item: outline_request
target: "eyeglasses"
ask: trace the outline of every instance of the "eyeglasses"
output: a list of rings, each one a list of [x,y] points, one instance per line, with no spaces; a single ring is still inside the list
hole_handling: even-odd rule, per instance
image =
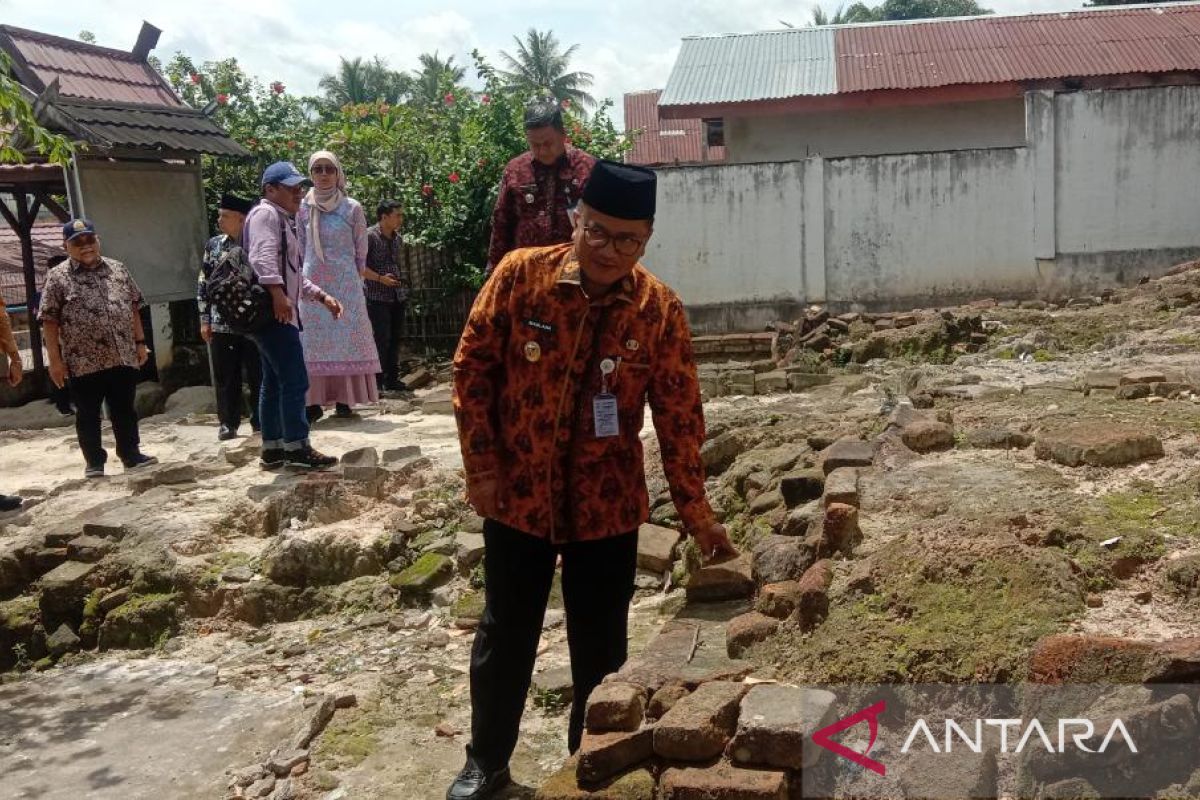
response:
[[[625,256],[635,256],[645,244],[645,240],[633,236],[625,235],[615,236],[603,228],[593,223],[584,226],[584,241],[589,246],[600,250],[611,242],[615,251],[619,254]]]
[[[96,236],[86,234],[73,237],[68,242],[69,244],[80,247],[83,247],[96,244],[97,240]]]
[[[317,164],[310,168],[310,174],[317,175],[325,174],[336,175],[338,170],[335,166],[327,164]]]

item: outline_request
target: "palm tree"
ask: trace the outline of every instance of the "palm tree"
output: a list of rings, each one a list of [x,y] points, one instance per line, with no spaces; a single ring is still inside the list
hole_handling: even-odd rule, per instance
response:
[[[527,97],[531,97],[548,94],[560,100],[569,100],[577,106],[591,108],[596,106],[596,99],[585,90],[593,86],[593,75],[586,72],[568,70],[571,59],[579,48],[578,44],[570,46],[564,52],[553,31],[538,32],[535,28],[530,28],[524,41],[514,36],[517,48],[515,57],[502,50],[501,55],[509,69],[500,73],[512,91]]]
[[[832,15],[819,6],[814,7],[811,25],[816,26],[848,24],[866,22],[881,21],[880,8],[872,8],[859,1],[847,7],[843,4],[838,6]]]
[[[436,50],[433,54],[426,53],[419,55],[420,69],[409,76],[411,94],[415,102],[430,104],[441,102],[445,91],[458,86],[465,76],[465,68],[454,63],[454,56],[449,56],[443,61]]]
[[[353,59],[340,58],[339,68],[336,74],[325,75],[318,84],[324,93],[325,104],[331,108],[340,108],[344,105],[382,101],[392,104],[396,103],[412,89],[410,76],[389,69],[387,61],[376,55],[371,61],[365,61],[361,56]]]

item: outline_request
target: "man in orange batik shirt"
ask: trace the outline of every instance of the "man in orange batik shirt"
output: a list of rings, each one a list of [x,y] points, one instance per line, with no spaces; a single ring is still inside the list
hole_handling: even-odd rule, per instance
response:
[[[472,737],[466,764],[447,793],[448,800],[482,800],[504,786],[535,661],[542,621],[558,556],[562,556],[563,590],[574,690],[568,741],[572,753],[579,748],[587,697],[603,678],[625,662],[628,608],[634,591],[638,527],[649,517],[641,438],[645,403],[649,401],[673,500],[685,527],[706,557],[736,554],[723,526],[717,522],[706,497],[700,450],[705,438],[702,404],[684,308],[677,295],[638,263],[653,230],[656,174],[644,168],[600,160],[592,172],[573,217],[574,231],[570,244],[514,250],[496,268],[473,307],[454,360],[454,400],[471,504],[485,520],[485,608],[475,640],[471,661]]]

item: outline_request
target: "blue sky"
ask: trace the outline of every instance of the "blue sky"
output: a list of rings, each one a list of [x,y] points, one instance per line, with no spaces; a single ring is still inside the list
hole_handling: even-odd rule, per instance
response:
[[[499,50],[513,50],[512,37],[532,27],[554,30],[564,44],[580,44],[575,67],[595,74],[594,95],[616,99],[619,121],[621,95],[628,91],[663,87],[683,36],[781,28],[781,20],[799,26],[810,20],[813,2],[770,0],[615,0],[592,5],[556,1],[412,0],[336,2],[301,0],[202,0],[188,3],[127,0],[62,0],[52,3],[35,3],[30,0],[0,0],[0,21],[73,38],[83,29],[93,31],[99,44],[131,49],[143,18],[165,31],[155,54],[166,61],[178,49],[201,61],[236,56],[247,71],[265,81],[282,80],[291,91],[315,92],[318,79],[337,65],[339,55],[384,56],[395,69],[411,69],[420,53],[435,50],[470,65],[470,51],[476,47],[497,64]],[[1001,14],[1064,10],[1081,7],[1083,0],[1005,0],[988,4]]]

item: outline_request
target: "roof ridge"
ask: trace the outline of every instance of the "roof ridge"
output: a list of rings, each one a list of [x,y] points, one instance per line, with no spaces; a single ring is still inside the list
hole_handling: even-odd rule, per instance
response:
[[[955,22],[975,21],[1012,20],[1059,18],[1066,16],[1127,15],[1148,11],[1167,12],[1200,7],[1200,0],[1167,0],[1167,2],[1074,8],[1057,11],[1040,11],[1011,14],[993,14],[927,18],[903,20],[890,20],[817,26],[794,27],[744,32],[690,35],[681,37],[685,41],[772,35],[789,35],[851,29],[913,25],[934,25]]]
[[[135,103],[104,99],[84,97],[72,95],[60,95],[55,102],[56,105],[67,105],[120,110],[141,111],[160,113],[167,113],[179,116],[195,116],[208,118],[203,111],[184,104],[173,106],[161,104]]]
[[[132,52],[90,43],[7,24],[0,24],[0,29],[12,36],[28,39],[32,39],[74,50],[94,52],[106,56],[123,58],[135,64],[144,64],[148,62],[137,58]]]

